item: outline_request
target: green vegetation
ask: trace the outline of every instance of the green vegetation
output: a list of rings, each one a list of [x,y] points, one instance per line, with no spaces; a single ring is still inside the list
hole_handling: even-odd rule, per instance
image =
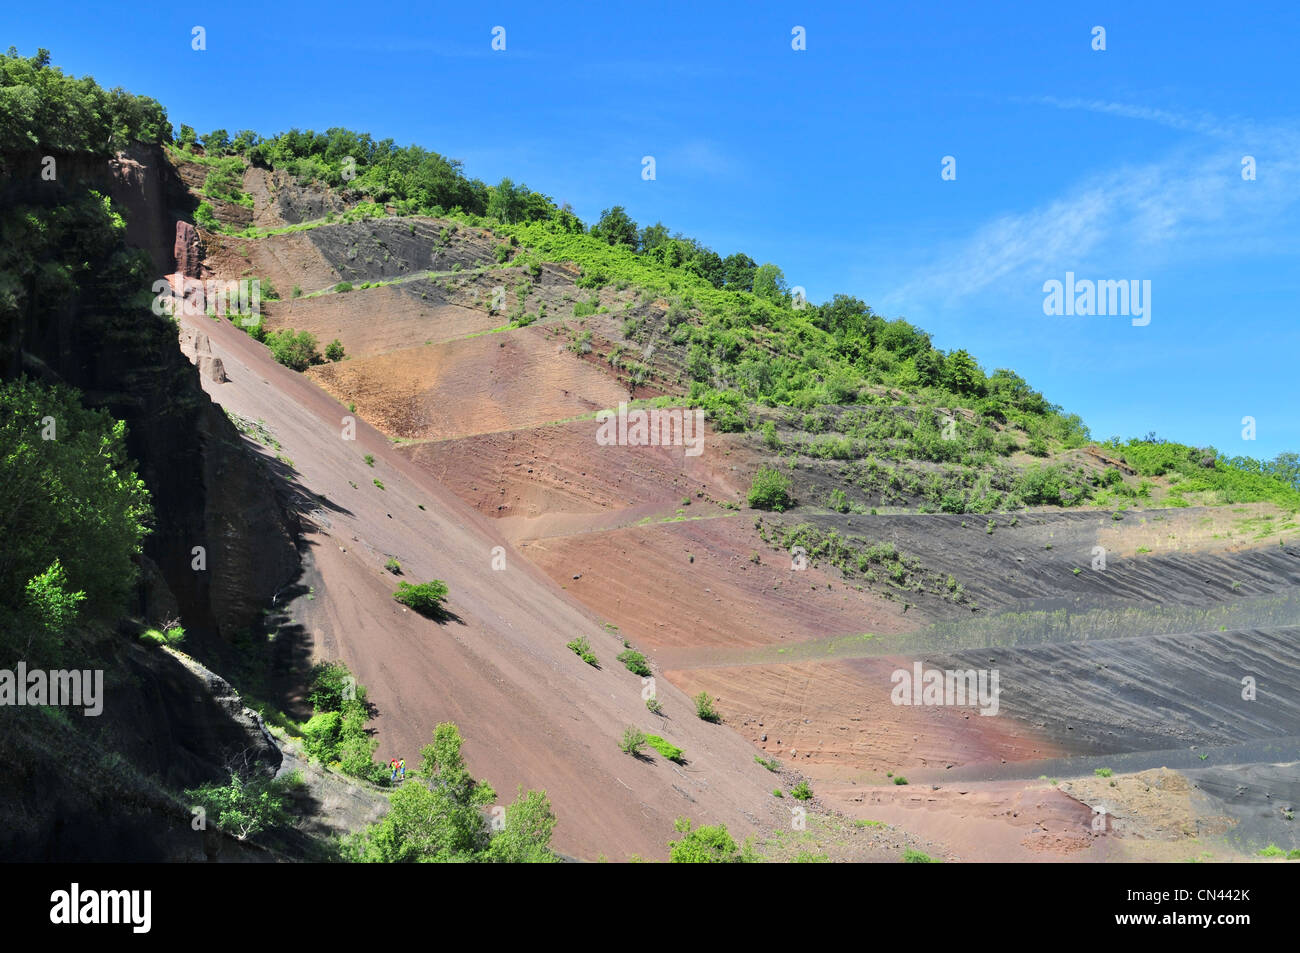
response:
[[[378,823],[345,839],[341,848],[344,859],[359,862],[400,863],[411,862],[547,863],[559,860],[548,847],[556,820],[545,792],[519,790],[515,802],[504,809],[504,825],[494,833],[482,809],[496,800],[496,792],[486,781],[473,779],[460,752],[464,741],[454,723],[441,723],[435,728],[432,743],[422,748],[419,772],[391,795],[389,813]]]
[[[779,773],[780,769],[780,763],[775,759],[764,759],[760,756],[755,755],[754,761],[773,773]]]
[[[617,660],[623,663],[627,669],[635,674],[645,677],[649,677],[652,673],[644,655],[631,649],[627,649],[617,656]]]
[[[50,51],[40,48],[34,57],[22,58],[12,46],[0,59],[0,154],[36,151],[86,153],[108,157],[134,142],[157,144],[172,142],[173,130],[165,109],[152,98],[132,95],[119,88],[107,92],[87,76],[79,80],[50,65]]]
[[[967,598],[964,586],[953,577],[927,571],[916,558],[900,554],[892,542],[870,543],[856,536],[842,536],[834,530],[823,530],[811,524],[800,523],[785,529],[780,538],[780,547],[789,552],[796,546],[803,548],[808,557],[815,562],[824,560],[839,570],[847,578],[861,577],[869,582],[882,582],[892,590],[903,592],[927,592],[960,604],[966,603]]]
[[[654,697],[646,699],[645,703],[647,710],[653,714],[660,715],[662,714],[662,704]]]
[[[493,226],[502,259],[536,277],[544,262],[572,263],[584,288],[636,289],[638,303],[667,302],[661,328],[682,351],[687,402],[708,412],[717,430],[746,430],[761,423],[769,449],[782,442],[761,418],[770,407],[805,416],[859,414],[860,431],[806,441],[788,449],[822,458],[871,463],[874,472],[845,478],[886,481],[872,491],[893,494],[923,490],[927,505],[951,512],[983,512],[1022,505],[1078,505],[1101,491],[1110,496],[1150,495],[1151,485],[1130,486],[1116,466],[1091,475],[1075,465],[1047,462],[1020,472],[998,460],[1022,449],[1038,458],[1085,445],[1091,437],[1077,416],[1065,413],[1009,369],[986,372],[968,351],[935,349],[928,334],[902,320],[888,320],[852,296],[838,295],[819,305],[795,298],[778,264],[757,262],[739,250],[725,256],[659,222],[640,227],[621,205],[606,209],[590,228],[545,195],[505,178],[493,187],[465,175],[460,163],[414,145],[407,147],[342,128],[284,132],[265,139],[246,129],[233,137],[219,129],[201,137],[182,126],[177,148],[208,169],[204,192],[220,201],[244,201],[233,175],[245,163],[289,172],[300,181],[344,190],[356,203],[343,214],[259,234],[390,214],[438,216],[455,222],[439,238],[445,246],[459,223]],[[3,128],[4,139],[105,153],[124,140],[170,143],[171,129],[158,103],[72,79],[49,67],[45,51],[28,60],[11,53],[3,60],[3,84],[21,91]],[[1300,455],[1282,454],[1267,463],[1246,457],[1191,459],[1202,451],[1149,438],[1110,445],[1145,475],[1160,470],[1178,478],[1165,504],[1267,500],[1300,509]],[[938,474],[899,468],[889,477],[889,461],[934,461],[954,468]],[[752,505],[777,509],[787,505],[775,486],[759,486]],[[840,513],[857,507],[846,485],[824,497]],[[625,332],[644,335],[659,318],[635,313]],[[218,227],[207,202],[195,214],[202,225]],[[579,317],[600,306],[596,295],[576,304]],[[539,318],[520,309],[510,323],[519,326]]]
[[[644,742],[654,749],[662,756],[677,763],[685,763],[682,749],[668,742],[660,736],[648,734],[644,736]]]
[[[373,753],[378,744],[365,726],[371,716],[364,686],[358,684],[342,662],[319,663],[313,670],[308,697],[313,706],[313,715],[302,727],[304,747],[309,756],[348,775],[383,785],[389,783],[389,773],[384,766],[373,762]]]
[[[748,495],[748,501],[751,508],[782,511],[791,505],[789,491],[791,484],[790,478],[771,467],[762,467],[755,473]]]
[[[1116,437],[1101,445],[1116,453],[1142,476],[1167,477],[1171,483],[1166,505],[1187,506],[1196,503],[1215,505],[1267,501],[1291,510],[1300,509],[1300,454],[1283,452],[1271,461],[1261,461],[1248,457],[1223,458],[1214,448],[1196,448],[1158,438],[1154,433],[1142,438],[1122,442]]]
[[[178,625],[172,625],[162,629],[154,628],[148,629],[140,634],[141,641],[154,645],[176,647],[183,643],[186,634],[184,628]]]
[[[941,863],[923,852],[910,848],[906,848],[903,853],[902,861],[906,863]]]
[[[599,667],[599,661],[592,651],[589,641],[585,636],[579,636],[565,644],[567,647],[581,658],[586,663],[595,667]]]
[[[750,840],[746,841],[743,847],[738,846],[727,830],[725,825],[706,825],[694,829],[690,818],[678,818],[674,825],[675,830],[683,836],[669,843],[671,863],[749,863],[758,862],[759,858]]]
[[[713,707],[714,699],[705,692],[701,692],[693,698],[695,704],[697,716],[701,719],[709,722],[716,723],[720,721],[720,716]]]
[[[800,801],[810,800],[814,795],[814,793],[806,781],[801,781],[791,789],[791,796]]]
[[[385,569],[391,573],[399,576],[402,572],[402,567],[400,562],[396,558],[390,557],[385,564]]]
[[[435,579],[428,582],[417,584],[401,582],[393,596],[398,602],[429,618],[440,620],[446,617],[448,613],[444,605],[449,590],[447,584],[440,580]]]
[[[248,777],[231,771],[229,782],[224,785],[210,783],[185,791],[185,796],[197,807],[202,807],[206,815],[214,817],[217,828],[243,841],[268,829],[285,825],[290,820],[285,805],[286,793],[303,784],[300,772],[282,778],[272,778],[250,773]]]
[[[208,171],[200,193],[207,198],[222,202],[234,203],[251,209],[254,203],[251,195],[243,191],[242,186],[245,164],[243,160],[235,155],[211,159],[207,163]],[[188,161],[203,160],[190,153],[184,156]]]
[[[105,412],[84,408],[76,390],[19,379],[0,383],[0,533],[0,649],[11,656],[54,660],[65,635],[79,620],[115,618],[124,609],[137,573],[135,564],[150,517],[149,494],[126,455],[125,425]]]
[[[291,329],[283,328],[266,335],[264,342],[271,351],[272,355],[277,362],[296,371],[304,371],[309,367],[322,362],[315,336],[306,330],[296,333]]]
[[[330,362],[337,362],[342,360],[346,357],[344,348],[341,342],[336,338],[327,345],[325,352],[325,359]]]
[[[627,754],[637,757],[642,756],[642,748],[647,744],[648,739],[644,732],[634,726],[628,726],[624,730],[622,738],[619,743],[620,750]]]
[[[1098,768],[1094,770],[1094,775],[1103,778],[1110,778],[1113,774],[1113,770],[1109,768]]]

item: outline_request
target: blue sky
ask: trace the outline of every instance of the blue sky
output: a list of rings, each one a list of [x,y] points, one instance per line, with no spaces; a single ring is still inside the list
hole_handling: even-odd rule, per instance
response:
[[[588,222],[620,203],[643,225],[658,220],[717,249],[775,263],[816,302],[843,291],[931,331],[938,347],[966,347],[988,368],[1013,367],[1054,401],[1083,416],[1097,438],[1148,432],[1260,458],[1300,446],[1300,266],[1300,115],[1296,114],[1300,4],[1116,3],[794,3],[516,4],[347,4],[324,1],[307,4],[226,4],[187,11],[174,4],[11,4],[0,16],[0,37],[27,56],[43,45],[64,70],[157,97],[177,124],[262,132],[343,125],[462,158],[468,173],[492,183],[507,175],[572,206]],[[1069,271],[1081,278],[1150,280],[1151,322],[1139,328],[1124,316],[1047,316],[1042,284]],[[189,48],[194,25],[207,29],[207,51]],[[506,27],[506,51],[491,51],[491,29]],[[806,28],[806,51],[790,49],[794,26]],[[956,158],[956,180],[940,178],[942,157]],[[656,180],[640,178],[645,154],[656,157]],[[1255,442],[1240,437],[1245,415],[1258,422]],[[1240,162],[1254,155],[1258,178],[1244,181]],[[1106,50],[1091,49],[1097,25],[1106,28]]]

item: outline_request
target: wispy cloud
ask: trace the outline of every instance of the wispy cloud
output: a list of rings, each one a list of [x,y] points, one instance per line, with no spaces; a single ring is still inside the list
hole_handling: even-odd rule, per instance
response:
[[[1025,97],[1011,100],[1017,102],[1051,106],[1062,110],[1079,110],[1125,118],[1151,122],[1181,131],[1194,132],[1221,138],[1237,138],[1251,125],[1241,120],[1223,120],[1206,113],[1194,115],[1145,106],[1094,99],[1066,99],[1050,96]]]
[[[921,301],[951,305],[955,300],[995,288],[1028,287],[1066,269],[1105,268],[1118,277],[1130,274],[1132,267],[1193,261],[1209,252],[1217,255],[1253,252],[1282,229],[1294,239],[1294,207],[1300,200],[1300,126],[1251,127],[1259,171],[1257,181],[1243,181],[1240,162],[1248,149],[1229,132],[1236,125],[1207,117],[1191,118],[1139,107],[1097,103],[1076,107],[1148,120],[1236,141],[1236,146],[1216,142],[1208,149],[1203,139],[1180,147],[1158,160],[1113,169],[1076,184],[1060,196],[1029,210],[1002,215],[937,249],[936,264],[922,267],[904,279],[884,301],[893,307],[906,307]]]

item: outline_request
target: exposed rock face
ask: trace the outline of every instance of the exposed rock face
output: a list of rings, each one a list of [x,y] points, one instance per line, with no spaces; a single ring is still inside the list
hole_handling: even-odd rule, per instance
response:
[[[212,355],[210,343],[207,335],[194,330],[182,327],[180,331],[180,345],[182,353],[194,363],[203,379],[221,383],[229,380],[221,359]]]
[[[23,372],[77,386],[87,404],[104,408],[127,423],[127,448],[150,492],[155,518],[152,532],[144,539],[144,554],[156,569],[151,584],[141,587],[137,611],[153,620],[178,610],[195,646],[213,638],[225,643],[260,620],[261,608],[299,572],[295,518],[287,511],[268,475],[244,446],[237,429],[201,389],[199,374],[222,381],[226,371],[192,341],[198,372],[178,347],[176,324],[131,304],[90,297],[68,299],[56,306],[34,300],[7,330],[0,373],[13,376]],[[188,273],[200,270],[202,247],[192,226],[177,227],[177,220],[189,214],[193,202],[159,148],[141,148],[110,162],[85,156],[60,157],[58,193],[39,181],[39,162],[14,163],[16,168],[34,169],[31,181],[15,179],[6,185],[3,197],[43,203],[61,202],[60,195],[89,187],[108,194],[127,220],[127,242],[148,251],[160,277],[179,265]],[[172,280],[188,290],[199,282],[178,274]],[[203,547],[207,568],[195,569],[196,547]]]
[[[187,278],[201,278],[200,271],[203,254],[203,246],[198,230],[191,224],[185,221],[177,221],[173,254],[175,273]]]
[[[7,768],[0,776],[0,856],[13,861],[147,861],[266,860],[266,852],[219,833],[210,818],[206,832],[192,829],[191,805],[177,793],[207,782],[226,783],[232,767],[267,777],[281,769],[284,758],[257,714],[246,708],[228,683],[187,656],[164,649],[110,639],[100,647],[107,652],[102,713],[86,731],[79,710],[66,708],[57,720],[35,708],[15,709],[6,716],[6,729],[0,736],[0,756]]]

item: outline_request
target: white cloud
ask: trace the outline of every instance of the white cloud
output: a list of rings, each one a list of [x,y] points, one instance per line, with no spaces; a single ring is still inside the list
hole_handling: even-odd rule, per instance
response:
[[[1211,253],[1221,258],[1258,248],[1282,228],[1293,239],[1294,206],[1300,198],[1300,129],[1287,127],[1251,128],[1250,140],[1263,145],[1254,153],[1259,169],[1257,181],[1244,181],[1241,176],[1242,145],[1191,143],[1155,161],[1113,169],[1078,183],[1059,197],[1031,209],[1000,216],[936,250],[935,262],[905,277],[883,303],[904,309],[921,301],[951,305],[955,300],[982,292],[1012,288],[1026,290],[1068,269],[1131,278],[1136,268],[1191,261]],[[1100,103],[1080,107],[1169,124],[1185,122],[1199,131],[1230,139],[1229,125],[1208,119],[1184,120],[1162,111]]]

